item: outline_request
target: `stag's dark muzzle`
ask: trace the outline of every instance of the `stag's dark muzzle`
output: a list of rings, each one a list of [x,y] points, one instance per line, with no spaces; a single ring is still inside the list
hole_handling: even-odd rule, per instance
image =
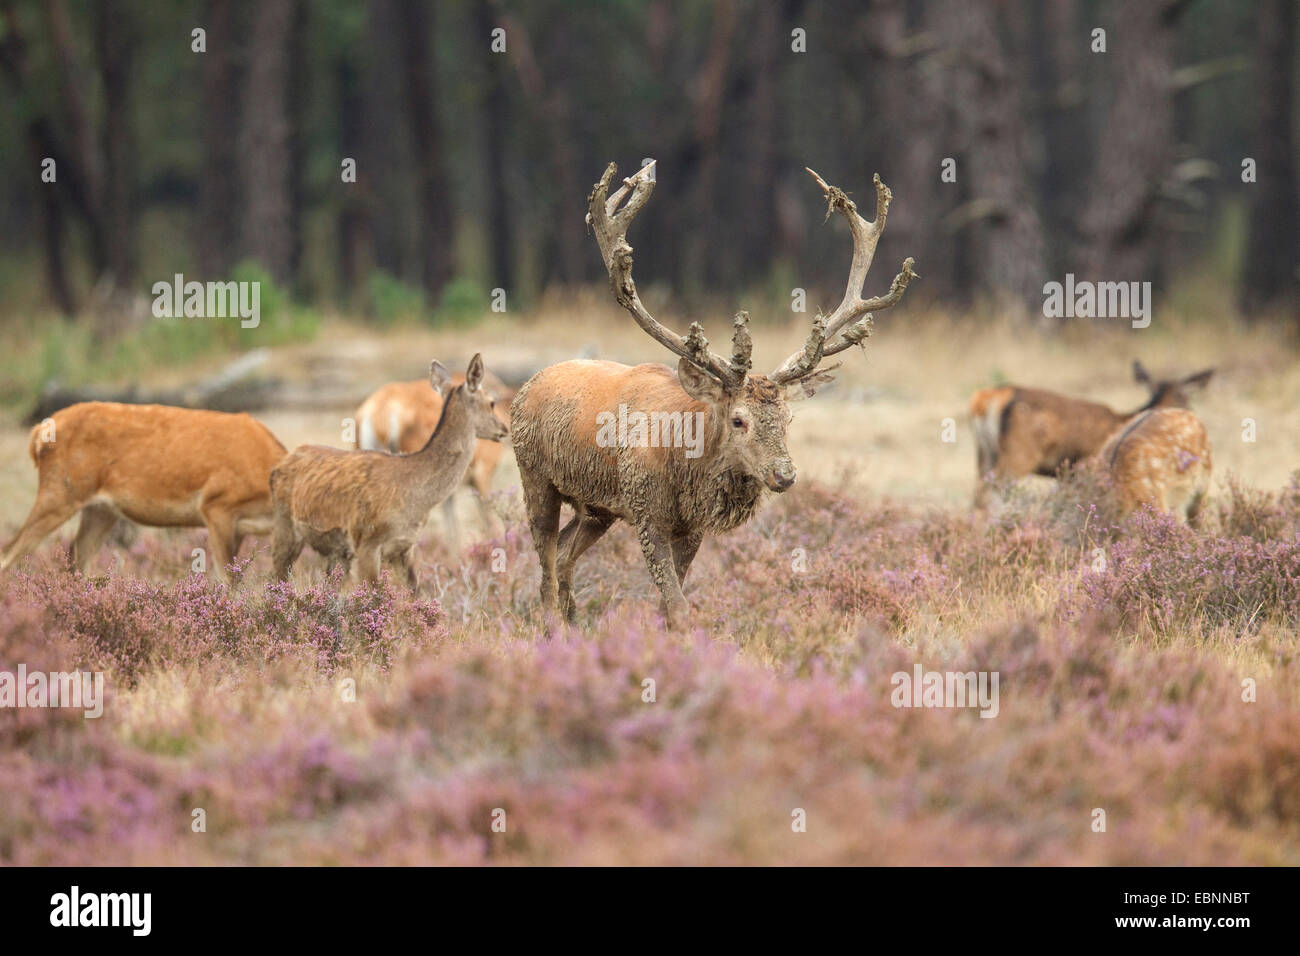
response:
[[[769,489],[778,493],[783,492],[792,486],[795,482],[797,474],[794,464],[789,459],[778,462],[767,475],[766,483]]]

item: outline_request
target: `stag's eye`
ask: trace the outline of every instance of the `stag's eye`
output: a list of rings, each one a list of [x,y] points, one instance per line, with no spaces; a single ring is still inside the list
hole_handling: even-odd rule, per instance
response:
[[[740,429],[745,427],[745,422],[743,418],[737,416],[732,418],[732,424],[734,428]]]

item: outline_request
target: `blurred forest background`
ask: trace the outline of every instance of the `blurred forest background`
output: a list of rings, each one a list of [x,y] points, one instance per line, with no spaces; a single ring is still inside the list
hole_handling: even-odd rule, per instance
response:
[[[179,272],[197,281],[262,277],[272,300],[371,320],[451,321],[487,310],[491,289],[506,289],[511,311],[604,279],[598,255],[582,224],[587,192],[611,158],[629,171],[644,157],[658,158],[659,189],[633,234],[641,283],[683,313],[788,298],[804,265],[847,260],[844,235],[822,225],[822,204],[802,168],[809,165],[871,206],[871,175],[878,170],[896,196],[880,254],[890,273],[910,254],[924,280],[911,293],[960,308],[984,301],[1040,315],[1043,283],[1055,279],[1152,280],[1159,295],[1181,281],[1206,283],[1205,318],[1238,312],[1300,323],[1300,149],[1297,142],[1298,0],[715,0],[452,0],[431,4],[391,0],[197,0],[171,3],[2,0],[0,25],[0,326],[80,315],[98,340],[149,321],[150,286]],[[57,182],[40,181],[43,158],[57,160]],[[829,294],[844,272],[817,268]],[[343,158],[356,159],[356,182],[342,181]],[[941,180],[944,159],[955,159],[955,183]],[[1242,182],[1245,158],[1254,159],[1256,182]],[[1094,52],[1096,27],[1105,30],[1105,52]],[[205,52],[194,52],[194,29],[203,28]]]

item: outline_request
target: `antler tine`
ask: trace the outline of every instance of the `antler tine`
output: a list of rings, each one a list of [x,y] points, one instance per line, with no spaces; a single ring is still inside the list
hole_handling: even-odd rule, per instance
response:
[[[822,190],[827,200],[827,220],[836,209],[843,214],[849,226],[853,242],[853,256],[845,294],[841,302],[828,317],[818,313],[804,348],[790,356],[771,377],[780,384],[788,383],[813,374],[823,357],[836,354],[864,341],[871,332],[871,312],[888,308],[900,300],[912,278],[916,278],[911,257],[905,260],[902,271],[893,280],[888,294],[870,299],[862,299],[862,290],[886,221],[892,193],[877,174],[873,176],[876,198],[875,219],[868,224],[858,212],[856,205],[843,190],[829,184],[811,168],[805,168]]]
[[[626,239],[627,228],[648,200],[655,186],[655,161],[651,160],[632,176],[624,179],[622,186],[611,196],[607,193],[617,171],[616,163],[610,163],[588,197],[587,223],[593,230],[610,278],[611,288],[617,301],[628,311],[639,326],[656,341],[680,357],[689,361],[728,387],[736,384],[731,365],[708,350],[708,343],[699,324],[694,322],[685,340],[655,320],[640,300],[632,277],[633,251]],[[631,194],[623,208],[617,208],[631,190]]]
[[[742,311],[737,313],[733,321],[733,348],[730,368],[731,374],[743,383],[752,367],[752,339],[748,328],[749,316],[748,311]]]

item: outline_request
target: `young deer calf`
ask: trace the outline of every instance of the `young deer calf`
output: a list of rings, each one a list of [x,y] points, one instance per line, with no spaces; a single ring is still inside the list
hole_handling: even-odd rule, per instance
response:
[[[1137,360],[1133,367],[1135,380],[1149,389],[1150,400],[1142,407],[1125,415],[1106,406],[1044,390],[1007,386],[988,388],[975,391],[970,403],[970,419],[977,446],[977,485],[974,502],[976,509],[985,509],[992,491],[988,478],[1018,478],[1032,474],[1054,477],[1065,462],[1080,463],[1096,453],[1116,430],[1139,414],[1157,407],[1187,407],[1190,392],[1207,384],[1215,369],[1204,370],[1181,379],[1154,380]]]
[[[1212,464],[1211,448],[1203,423],[1192,413],[1184,409],[1157,408],[1138,415],[1113,433],[1096,457],[1095,462],[1109,473],[1122,512],[1126,515],[1144,504],[1170,513],[1195,527],[1200,508],[1209,487]]]
[[[495,414],[493,400],[482,387],[485,366],[477,353],[470,363],[463,383],[450,389],[436,428],[422,449],[406,456],[377,451],[347,451],[320,445],[300,446],[271,472],[270,482],[274,511],[274,575],[283,581],[306,543],[328,558],[331,568],[339,562],[359,580],[377,581],[382,561],[402,570],[413,592],[419,581],[412,559],[416,537],[432,509],[448,497],[462,481],[473,456],[477,439],[501,441],[509,431]],[[430,382],[439,392],[448,386],[451,375],[440,362],[430,365]]]
[[[444,397],[426,378],[412,381],[393,382],[379,388],[362,403],[355,415],[358,431],[356,447],[362,450],[387,450],[394,453],[412,453],[421,449],[434,431],[441,415]],[[500,521],[488,504],[493,477],[504,453],[504,445],[499,441],[479,440],[465,478],[465,485],[475,490],[484,527],[490,530],[500,527]],[[496,402],[496,413],[508,428],[511,422],[509,406],[515,394],[489,372],[485,372],[484,387]],[[444,517],[453,540],[460,540],[453,493],[443,504]],[[464,382],[464,374],[458,374],[449,381],[453,387]]]
[[[28,451],[39,471],[37,498],[23,528],[0,560],[2,570],[33,551],[47,536],[80,510],[82,516],[73,547],[73,564],[82,573],[121,516],[143,525],[166,527],[207,526],[213,567],[223,580],[230,581],[227,566],[237,554],[243,535],[270,532],[271,504],[268,480],[272,468],[285,456],[285,449],[264,425],[247,415],[161,406],[90,402],[69,406],[33,428]]]

